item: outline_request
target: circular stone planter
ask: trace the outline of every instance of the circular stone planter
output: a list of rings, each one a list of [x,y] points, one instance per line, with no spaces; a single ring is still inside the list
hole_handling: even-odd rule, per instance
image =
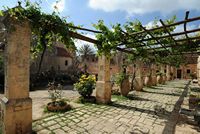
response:
[[[79,96],[79,102],[82,103],[96,103],[96,97],[92,96],[86,97],[81,96],[80,98]]]
[[[51,112],[63,112],[67,111],[71,109],[71,106],[65,102],[61,101],[52,101],[54,102],[49,102],[47,105],[47,110]]]

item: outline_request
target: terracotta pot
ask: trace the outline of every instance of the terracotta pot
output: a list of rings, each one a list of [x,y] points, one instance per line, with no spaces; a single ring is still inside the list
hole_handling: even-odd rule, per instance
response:
[[[127,78],[125,78],[122,82],[120,86],[120,92],[122,96],[127,96],[130,90],[130,84],[128,76]]]
[[[143,87],[143,82],[141,77],[136,77],[134,81],[134,89],[137,91],[142,91]]]
[[[150,84],[150,77],[148,76],[146,76],[144,80],[144,84],[145,86],[149,86]]]
[[[162,78],[162,84],[165,84],[166,80],[166,75],[163,75]]]
[[[161,75],[157,75],[157,82],[158,84],[162,84],[162,76]]]

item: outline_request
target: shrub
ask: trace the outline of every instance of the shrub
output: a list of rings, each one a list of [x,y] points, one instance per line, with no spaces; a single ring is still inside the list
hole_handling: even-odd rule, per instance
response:
[[[96,80],[95,82],[95,77],[91,75],[85,76],[87,75],[82,75],[80,79],[79,78],[79,82],[75,83],[74,85],[76,89],[79,93],[79,94],[85,98],[89,98],[90,97],[92,93],[94,88],[95,88],[95,84]]]
[[[115,77],[115,83],[119,86],[120,86],[122,82],[127,76],[126,74],[122,72],[122,73],[117,74]]]
[[[62,89],[63,89],[62,85],[58,84],[55,84],[55,82],[51,82],[53,83],[49,83],[48,86],[48,90],[50,97],[52,101],[53,102],[59,100],[57,99],[61,99],[63,91],[62,93]]]
[[[159,71],[155,73],[157,74],[156,75],[164,76],[163,75],[165,74]]]

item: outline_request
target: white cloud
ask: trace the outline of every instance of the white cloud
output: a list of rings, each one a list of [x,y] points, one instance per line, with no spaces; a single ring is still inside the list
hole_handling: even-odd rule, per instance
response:
[[[144,26],[148,29],[154,28],[152,27],[156,25],[155,24],[159,26],[161,26],[163,25],[159,22],[155,23],[154,21],[151,21],[149,22]]]
[[[80,49],[83,45],[87,44],[91,46],[91,48],[95,51],[97,51],[97,47],[96,49],[95,44],[84,41],[80,40],[77,39],[75,42],[75,47],[76,45],[77,49]],[[96,39],[95,35],[93,34],[87,34],[89,33],[85,34],[84,36],[94,39]]]
[[[62,12],[65,8],[65,0],[56,0],[56,2],[55,2],[51,5],[53,9],[59,12]]]
[[[199,6],[200,4],[200,0],[89,0],[89,7],[94,8],[92,9],[102,10],[106,12],[111,12],[116,11],[118,10],[127,12],[129,15],[138,14],[143,14],[157,11],[163,13],[168,13],[182,9],[185,10],[200,10]]]

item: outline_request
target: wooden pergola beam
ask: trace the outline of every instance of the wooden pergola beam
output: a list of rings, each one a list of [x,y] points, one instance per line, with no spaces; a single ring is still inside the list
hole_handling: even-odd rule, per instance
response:
[[[70,32],[68,33],[70,37],[75,38],[88,42],[95,44],[99,44],[101,43],[97,40],[87,37],[72,31],[68,31]]]
[[[173,33],[172,32],[170,37],[170,35],[166,35],[158,37],[155,37],[155,39],[160,40],[158,39],[170,38],[172,35],[172,37],[177,36],[183,35],[187,33],[192,33],[200,31],[200,28],[196,28],[198,29],[188,30],[187,32],[183,31],[185,32]],[[147,41],[154,40],[154,38],[147,38],[149,39],[144,39],[136,41],[135,43],[143,41]],[[150,29],[149,31],[151,31]]]
[[[193,17],[195,18],[191,18],[186,20],[180,21],[167,25],[166,26],[167,28],[170,27],[178,25],[183,24],[186,22],[190,22],[200,20],[200,17]],[[145,33],[145,30],[142,31],[133,33],[130,35],[137,35]],[[163,29],[163,26],[159,26],[161,27],[158,27],[150,29],[149,30],[153,31],[161,29]]]
[[[68,27],[75,29],[86,31],[96,33],[103,33],[100,31],[98,31],[85,28],[76,26],[74,26],[67,24]]]
[[[154,36],[151,32],[141,25],[141,27],[145,32],[146,30],[146,33],[150,35],[152,39],[153,39],[164,48],[170,53],[172,52],[168,50],[165,46],[166,45],[164,45],[156,38]]]

